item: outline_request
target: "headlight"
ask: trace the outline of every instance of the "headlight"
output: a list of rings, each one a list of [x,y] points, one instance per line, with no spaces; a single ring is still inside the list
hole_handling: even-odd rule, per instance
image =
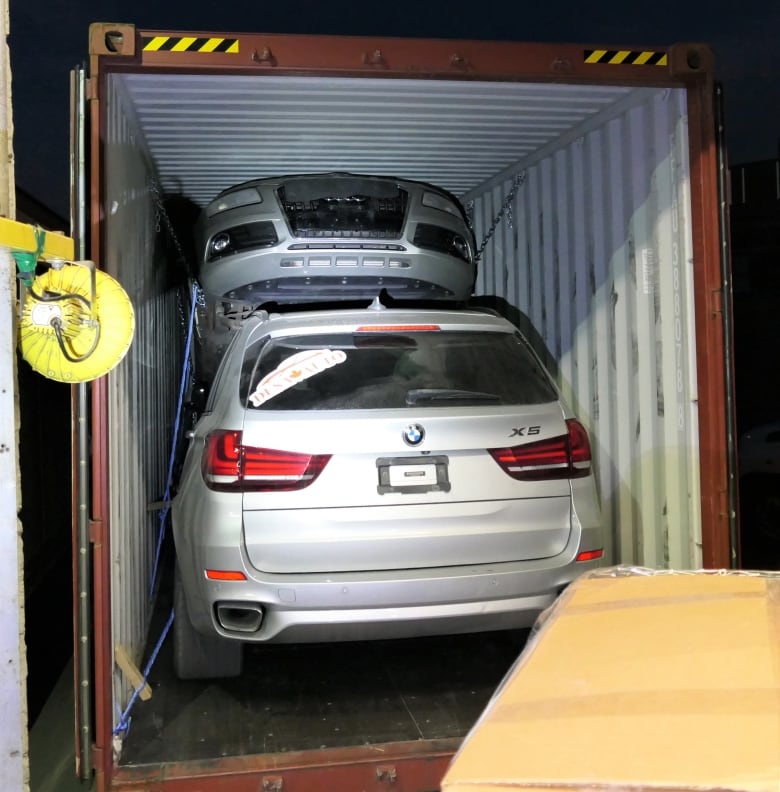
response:
[[[452,247],[463,260],[469,262],[471,261],[471,253],[467,242],[460,235],[454,234],[451,243]]]
[[[230,235],[226,232],[221,232],[212,239],[211,246],[212,253],[222,255],[229,249],[231,242]]]
[[[211,217],[217,214],[240,206],[256,204],[262,203],[262,197],[256,187],[249,187],[233,191],[219,197],[209,204],[206,210],[207,216]]]
[[[418,223],[415,232],[413,243],[418,247],[435,250],[457,257],[468,263],[472,262],[472,254],[470,246],[464,237],[450,230],[437,226],[422,223]]]
[[[235,253],[253,249],[270,247],[278,243],[278,239],[273,222],[268,221],[240,225],[223,231],[218,232],[212,237],[207,246],[206,261],[210,262]]]
[[[436,193],[425,191],[422,197],[422,205],[433,208],[438,210],[447,212],[452,215],[462,220],[463,215],[453,203],[453,202],[443,196]]]

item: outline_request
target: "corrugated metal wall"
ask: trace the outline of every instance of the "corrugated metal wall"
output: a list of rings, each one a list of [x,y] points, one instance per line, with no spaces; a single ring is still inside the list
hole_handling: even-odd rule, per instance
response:
[[[124,361],[109,374],[109,433],[112,617],[113,643],[123,645],[139,665],[146,642],[152,604],[151,593],[160,517],[149,505],[161,499],[164,493],[181,370],[183,328],[175,291],[167,286],[167,269],[163,256],[164,230],[155,198],[156,177],[120,82],[109,78],[105,112],[107,124],[104,147],[105,167],[105,260],[99,266],[118,279],[131,298],[135,312],[136,331],[133,343]],[[132,688],[115,668],[115,701],[127,703]]]
[[[667,89],[646,93],[642,102],[605,123],[586,130],[557,149],[528,160],[487,191],[467,195],[479,244],[516,186],[516,195],[485,249],[476,292],[492,296],[528,334],[555,373],[567,399],[589,427],[594,442],[610,555],[612,561],[660,567],[687,567],[701,564],[697,404],[689,182],[685,92]]]
[[[221,190],[251,178],[337,170],[386,174],[432,182],[459,195],[510,167],[521,157],[551,143],[574,127],[630,98],[634,91],[626,86],[546,84],[527,82],[499,82],[362,77],[277,75],[265,73],[226,76],[197,73],[172,75],[130,74],[122,76],[167,192],[183,194],[203,207]]]

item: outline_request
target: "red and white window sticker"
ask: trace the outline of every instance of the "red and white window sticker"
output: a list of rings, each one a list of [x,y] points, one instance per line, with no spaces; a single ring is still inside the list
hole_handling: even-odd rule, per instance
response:
[[[309,378],[346,360],[346,353],[341,350],[319,349],[300,352],[285,359],[278,367],[263,378],[249,397],[249,401],[253,406],[258,407],[278,394]]]

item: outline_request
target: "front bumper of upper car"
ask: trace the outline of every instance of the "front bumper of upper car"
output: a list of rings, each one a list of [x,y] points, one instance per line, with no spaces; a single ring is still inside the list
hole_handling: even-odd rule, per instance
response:
[[[366,243],[338,243],[313,245],[299,249],[289,249],[288,241],[272,248],[244,251],[204,264],[199,275],[200,282],[207,294],[232,300],[260,304],[272,301],[292,303],[346,299],[372,299],[384,290],[394,299],[465,301],[471,295],[475,281],[476,265],[443,253],[398,245],[402,250],[375,248]]]

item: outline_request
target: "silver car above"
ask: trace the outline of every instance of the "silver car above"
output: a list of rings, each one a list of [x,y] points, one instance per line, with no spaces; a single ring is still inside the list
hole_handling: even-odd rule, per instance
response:
[[[381,639],[527,627],[577,575],[602,563],[601,518],[587,432],[566,405],[526,340],[510,322],[488,311],[383,308],[377,300],[370,308],[250,316],[232,338],[191,438],[172,512],[176,553],[174,651],[177,672],[182,679],[240,674],[244,642],[300,642]]]
[[[383,289],[394,299],[466,300],[472,293],[476,274],[475,243],[462,206],[454,196],[430,184],[396,178],[343,173],[293,175],[249,181],[222,192],[202,212],[197,231],[200,268],[197,277],[207,297],[260,305],[272,301],[289,304],[344,299],[371,299]]]

